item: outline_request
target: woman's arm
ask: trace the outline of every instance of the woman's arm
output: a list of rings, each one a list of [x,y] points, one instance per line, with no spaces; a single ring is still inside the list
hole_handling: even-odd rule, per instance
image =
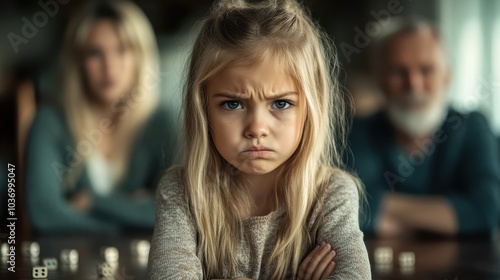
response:
[[[152,196],[139,199],[135,199],[132,197],[121,197],[117,195],[109,196],[100,196],[94,195],[92,198],[91,214],[111,220],[124,227],[132,227],[153,229],[154,225],[155,209],[154,199]]]
[[[160,279],[203,279],[203,274],[202,265],[196,254],[196,228],[195,223],[189,211],[186,199],[184,193],[184,185],[179,168],[168,170],[161,180],[156,195],[156,221],[152,241],[148,268],[149,278],[153,280]]]

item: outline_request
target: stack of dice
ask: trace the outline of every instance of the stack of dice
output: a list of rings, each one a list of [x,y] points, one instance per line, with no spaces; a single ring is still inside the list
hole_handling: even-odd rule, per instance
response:
[[[39,257],[40,253],[40,247],[38,243],[34,242],[25,241],[21,243],[21,252],[25,260],[30,262],[33,266],[32,271],[32,277],[35,279],[47,279],[48,277],[48,272],[47,267],[43,266],[38,266]]]
[[[97,265],[97,272],[98,276],[102,279],[113,279],[116,274],[118,270],[119,252],[117,248],[113,247],[102,247],[100,253],[101,257],[101,261]]]
[[[1,256],[2,268],[5,268],[2,266],[6,266],[8,261],[9,247],[8,243],[2,243],[0,253],[1,251]]]
[[[133,240],[131,243],[131,250],[133,258],[133,262],[136,266],[140,268],[144,268],[147,267],[148,260],[150,247],[150,242],[147,240]]]
[[[26,241],[21,243],[21,251],[24,258],[25,262],[29,262],[32,266],[37,266],[39,261],[40,249],[40,245],[36,242],[32,242]]]
[[[392,271],[393,253],[392,248],[388,247],[377,247],[374,252],[374,256],[375,270],[379,273],[386,274],[384,273],[389,273]]]
[[[414,252],[401,252],[399,255],[399,261],[400,271],[401,273],[406,275],[410,275],[414,273],[415,261],[415,256]]]
[[[76,272],[78,268],[79,258],[79,254],[77,250],[75,249],[62,249],[60,253],[60,259],[61,269],[64,271]]]

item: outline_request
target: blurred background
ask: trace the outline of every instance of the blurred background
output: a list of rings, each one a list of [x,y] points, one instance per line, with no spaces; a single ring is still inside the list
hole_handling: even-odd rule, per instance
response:
[[[335,43],[342,70],[340,79],[354,99],[357,115],[368,115],[383,105],[383,100],[368,77],[368,51],[371,41],[383,28],[384,22],[396,15],[420,15],[435,22],[442,32],[453,71],[453,79],[449,97],[454,107],[460,111],[479,110],[484,114],[496,136],[500,138],[500,51],[500,0],[416,0],[307,0],[303,3],[310,8],[313,16],[327,32]],[[6,163],[16,164],[16,177],[21,178],[23,170],[23,154],[27,133],[37,108],[44,104],[51,104],[56,100],[60,83],[58,70],[59,56],[64,32],[69,18],[81,4],[79,0],[54,1],[22,1],[2,1],[0,12],[0,95],[0,175],[2,222],[6,212]],[[185,64],[194,36],[193,29],[197,20],[208,10],[213,1],[205,0],[173,0],[165,1],[140,0],[134,1],[145,13],[151,22],[156,35],[160,54],[160,83],[161,103],[172,110],[179,110]],[[44,10],[40,3],[53,2],[58,3],[58,10],[51,15],[43,16]],[[23,36],[23,27],[27,22],[37,23],[36,31],[28,38]],[[23,216],[22,181],[17,181],[18,210]],[[28,226],[23,224],[23,230],[28,230]]]

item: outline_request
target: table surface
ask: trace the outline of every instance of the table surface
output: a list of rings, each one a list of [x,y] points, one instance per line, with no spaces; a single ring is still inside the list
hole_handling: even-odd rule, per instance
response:
[[[441,239],[423,240],[400,240],[364,239],[369,253],[372,270],[373,279],[412,279],[461,280],[467,279],[480,280],[493,280],[500,279],[500,241],[497,237],[495,240],[488,240],[484,238],[479,239],[445,240]],[[376,264],[374,260],[374,250],[378,247],[391,247],[393,251],[393,260],[392,265],[384,265]],[[398,256],[402,252],[409,252],[415,253],[415,264],[412,270],[399,266]]]
[[[482,239],[464,240],[414,240],[408,241],[385,239],[375,239],[367,238],[365,241],[370,257],[372,268],[373,279],[421,279],[457,280],[472,279],[477,280],[500,279],[500,242],[498,238],[494,241]],[[119,250],[118,276],[114,279],[131,280],[147,279],[147,259],[135,257],[131,252],[130,245],[132,241],[144,239],[149,240],[150,236],[74,236],[70,237],[40,237],[33,240],[40,244],[40,255],[38,259],[32,260],[16,253],[16,273],[8,272],[5,260],[1,260],[0,279],[31,279],[31,268],[35,263],[41,264],[43,258],[53,257],[58,259],[62,249],[76,249],[79,253],[79,262],[77,267],[59,266],[57,270],[49,271],[49,279],[69,279],[73,280],[84,279],[99,279],[95,268],[100,261],[99,251],[102,247],[113,246]],[[379,265],[374,263],[373,253],[376,247],[392,247],[394,259],[392,265]],[[398,264],[398,254],[405,251],[415,252],[415,266],[411,269],[401,268]]]

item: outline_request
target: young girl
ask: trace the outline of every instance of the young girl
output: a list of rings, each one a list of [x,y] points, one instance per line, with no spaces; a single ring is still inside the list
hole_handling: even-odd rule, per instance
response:
[[[219,1],[203,22],[190,61],[184,103],[186,157],[184,166],[168,170],[162,179],[157,194],[156,221],[149,261],[149,275],[151,279],[231,279],[237,277],[258,279],[370,279],[370,268],[362,233],[358,225],[359,191],[353,177],[338,168],[344,127],[341,95],[336,81],[332,79],[337,67],[326,37],[296,2],[290,0],[255,4],[238,1]]]
[[[173,147],[177,136],[170,126],[164,124],[170,113],[158,106],[158,54],[154,34],[148,19],[136,5],[128,1],[90,1],[69,22],[63,50],[63,81],[61,107],[42,107],[38,111],[30,132],[27,150],[27,176],[26,181],[28,209],[33,227],[38,233],[49,234],[92,232],[120,232],[130,228],[152,230],[154,225],[155,202],[153,192],[164,169],[171,164]]]

